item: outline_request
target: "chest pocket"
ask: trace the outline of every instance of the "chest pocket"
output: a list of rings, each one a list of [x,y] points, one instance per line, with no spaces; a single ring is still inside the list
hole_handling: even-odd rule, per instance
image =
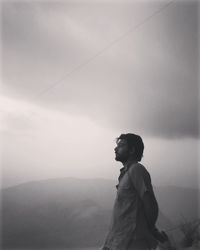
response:
[[[120,198],[127,198],[131,197],[135,195],[135,190],[132,183],[131,182],[127,173],[126,172],[120,181],[118,187],[118,191],[117,191],[119,199]]]

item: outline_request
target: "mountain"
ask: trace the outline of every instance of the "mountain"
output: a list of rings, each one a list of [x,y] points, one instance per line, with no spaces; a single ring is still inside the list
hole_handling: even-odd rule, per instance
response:
[[[193,220],[198,218],[200,211],[199,205],[198,203],[200,199],[200,193],[198,189],[189,188],[185,188],[170,186],[166,187],[163,187],[155,188],[155,193],[157,197],[160,209],[160,210],[164,212],[165,214],[176,225],[180,223],[180,221],[189,220]]]
[[[60,179],[54,179],[27,183],[8,188],[2,190],[2,235],[4,247],[35,247],[33,248],[64,247],[97,246],[103,243],[109,224],[111,213],[116,191],[115,186],[116,182],[111,180],[99,179],[85,179],[64,178]],[[185,189],[174,187],[163,187],[155,189],[161,210],[158,223],[159,227],[164,228],[171,228],[180,211],[190,220],[195,214],[197,210],[196,203],[196,190]]]

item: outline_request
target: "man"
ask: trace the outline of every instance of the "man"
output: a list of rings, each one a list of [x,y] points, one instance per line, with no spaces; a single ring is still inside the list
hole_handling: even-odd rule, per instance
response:
[[[119,182],[117,186],[117,194],[114,206],[110,228],[103,247],[102,250],[146,250],[155,249],[157,245],[156,236],[162,236],[155,227],[155,225],[158,215],[158,205],[153,190],[149,173],[143,165],[139,163],[143,156],[144,145],[140,136],[128,133],[130,134],[121,134],[116,141],[117,145],[115,149],[115,160],[120,162],[124,165],[120,170]]]

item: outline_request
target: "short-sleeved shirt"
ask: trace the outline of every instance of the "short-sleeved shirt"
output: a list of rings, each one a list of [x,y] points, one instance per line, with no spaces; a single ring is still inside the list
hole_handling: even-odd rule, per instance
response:
[[[146,242],[149,247],[145,249],[150,249],[155,247],[157,243],[153,236],[148,228],[147,222],[145,218],[144,210],[142,200],[144,193],[148,191],[155,197],[154,194],[149,173],[144,166],[139,163],[131,163],[129,162],[124,168],[120,169],[119,184],[115,187],[117,187],[117,193],[114,205],[112,217],[110,226],[109,230],[104,246],[111,250],[128,250],[132,243],[134,246],[134,241]]]

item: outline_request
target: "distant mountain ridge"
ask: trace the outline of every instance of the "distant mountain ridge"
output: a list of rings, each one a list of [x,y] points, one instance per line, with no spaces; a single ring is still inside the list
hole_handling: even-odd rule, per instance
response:
[[[2,212],[3,218],[2,231],[3,245],[7,247],[44,247],[67,247],[96,246],[101,245],[107,232],[116,191],[116,181],[103,179],[88,179],[62,178],[60,179],[55,179],[26,183],[11,187],[2,190]],[[176,187],[160,187],[155,189],[161,212],[158,224],[160,228],[170,228],[180,220],[179,215],[181,214],[190,219],[198,217],[198,190],[192,189],[184,189]]]

